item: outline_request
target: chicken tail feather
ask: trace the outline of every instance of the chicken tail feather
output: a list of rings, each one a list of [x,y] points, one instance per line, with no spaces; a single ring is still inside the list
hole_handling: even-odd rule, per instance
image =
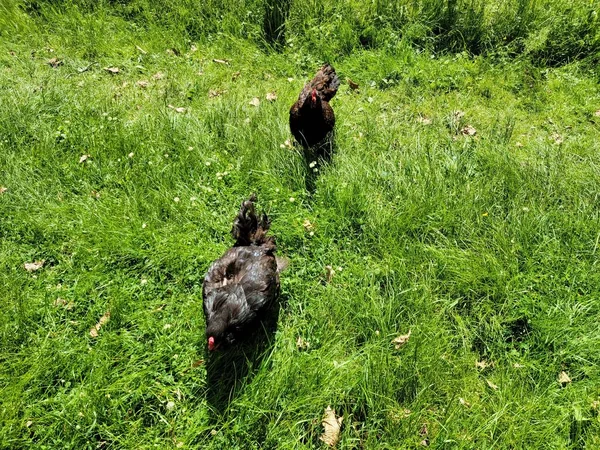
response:
[[[256,214],[254,204],[257,199],[254,193],[249,198],[242,203],[240,210],[233,223],[232,234],[236,241],[234,246],[261,245],[267,241],[266,234],[270,226],[270,221],[264,212],[259,220]]]

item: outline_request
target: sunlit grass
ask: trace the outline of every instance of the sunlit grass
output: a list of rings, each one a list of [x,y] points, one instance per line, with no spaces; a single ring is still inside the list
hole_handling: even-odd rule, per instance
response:
[[[344,417],[340,448],[418,448],[425,439],[434,448],[592,448],[600,445],[599,300],[598,254],[599,250],[600,94],[594,72],[576,64],[549,70],[524,59],[496,61],[464,54],[435,57],[403,45],[392,50],[356,50],[331,60],[343,81],[348,77],[361,86],[357,93],[344,83],[332,103],[337,116],[336,153],[331,164],[320,169],[313,195],[306,190],[306,166],[299,151],[289,147],[288,111],[304,83],[320,63],[319,54],[288,49],[281,53],[267,52],[262,45],[224,35],[192,42],[180,32],[151,25],[146,29],[99,9],[96,16],[74,11],[48,19],[22,19],[18,34],[0,41],[0,187],[0,301],[0,441],[5,448],[318,448],[321,418],[328,404]],[[230,225],[240,203],[253,191],[271,218],[280,253],[292,261],[282,278],[282,307],[277,333],[258,355],[251,349],[225,367],[223,378],[237,382],[219,398],[207,375],[200,283],[209,264],[231,244]],[[410,340],[397,351],[390,341],[411,331]],[[92,338],[90,330],[108,310],[111,317]],[[42,260],[43,268],[27,273],[23,263]],[[47,62],[54,57],[63,62],[55,69]],[[564,370],[572,382],[557,381]],[[298,337],[311,345],[298,350]]]

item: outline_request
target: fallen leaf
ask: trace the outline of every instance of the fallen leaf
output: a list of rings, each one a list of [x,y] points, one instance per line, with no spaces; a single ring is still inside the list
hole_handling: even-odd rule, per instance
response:
[[[90,194],[92,198],[99,199],[101,195],[99,191],[92,190]]]
[[[3,187],[5,186],[0,186],[0,195],[4,194],[8,189],[9,188]]]
[[[176,107],[170,104],[167,106],[172,109],[178,113],[184,113],[186,112],[186,108],[182,107]]]
[[[488,386],[494,390],[498,390],[499,389],[497,385],[496,385],[492,382],[490,380],[486,379],[486,384],[487,382]]]
[[[564,371],[561,371],[561,372],[558,377],[558,380],[561,385],[565,385],[572,382],[570,381],[572,381],[568,374]]]
[[[314,229],[314,225],[311,223],[309,219],[305,219],[303,223],[303,227],[308,231],[310,231]]]
[[[411,334],[411,329],[407,334],[398,336],[391,341],[394,345],[396,350],[398,350],[409,341]]]
[[[166,409],[168,410],[172,410],[175,406],[175,402],[171,401],[169,401],[166,405]]]
[[[522,143],[519,141],[515,143],[515,146],[518,147],[522,147],[524,146],[523,143]]]
[[[141,52],[139,53],[146,54],[147,54],[147,51],[142,48],[138,45],[136,45],[136,49],[139,51]]]
[[[149,86],[149,82],[146,80],[140,80],[136,82],[137,87],[146,88]]]
[[[462,398],[459,398],[459,402],[462,403],[460,404],[468,408],[472,407],[471,406],[471,404],[469,402]]]
[[[117,67],[105,67],[104,70],[114,75],[114,74],[118,74],[120,71],[121,70]]]
[[[223,59],[213,59],[213,62],[220,64],[224,64],[227,65],[229,64],[229,60]]]
[[[419,433],[422,437],[426,437],[420,443],[421,446],[429,446],[428,432],[428,428],[426,423],[424,423],[421,428],[419,432]]]
[[[343,417],[336,417],[335,411],[329,405],[325,411],[324,415],[322,419],[322,425],[324,429],[323,433],[319,439],[331,447],[335,447],[339,440],[341,428]]]
[[[258,97],[254,97],[249,103],[251,105],[257,107],[260,105],[260,101]]]
[[[432,122],[433,121],[429,118],[423,115],[421,115],[417,118],[418,122],[419,122],[424,125],[430,125]]]
[[[515,368],[523,368],[524,366],[522,364],[518,363],[514,363],[513,366]]]
[[[193,363],[192,362],[192,367],[196,368],[197,367],[198,367],[203,364],[204,364],[204,360],[200,359],[201,360],[198,360]]]
[[[92,327],[89,332],[90,336],[94,338],[98,337],[98,333],[104,324],[105,325],[110,319],[110,311],[107,311],[99,320],[97,324]]]
[[[293,149],[293,147],[292,142],[288,139],[282,144],[280,144],[280,148],[284,148]]]
[[[484,369],[488,367],[489,365],[486,361],[482,360],[483,361],[477,361],[475,362],[475,366],[480,369]]]
[[[563,137],[558,133],[554,133],[551,135],[551,139],[558,145],[560,145],[563,141]]]
[[[303,338],[304,337],[299,336],[296,343],[297,349],[301,351],[306,350],[308,350],[310,347],[310,343]]]
[[[470,125],[467,125],[461,129],[461,132],[463,135],[472,136],[476,135],[477,132],[475,128]]]
[[[325,268],[326,274],[327,282],[331,282],[335,274],[335,271],[331,265],[327,265]]]
[[[214,98],[219,96],[226,92],[227,91],[221,90],[211,90],[213,89],[209,90],[208,95],[209,98]]]
[[[62,65],[63,63],[63,61],[55,57],[50,59],[46,62],[53,68],[56,68]]]
[[[266,100],[269,101],[273,101],[277,100],[277,96],[275,92],[270,92],[266,94]]]
[[[59,297],[53,302],[53,306],[58,307],[65,307],[66,310],[72,310],[74,306],[74,302],[65,300],[65,299]]]
[[[91,158],[91,155],[87,154],[85,154],[80,157],[79,162],[80,164],[83,163],[90,158]]]
[[[10,56],[16,56],[16,52],[12,50],[10,50],[9,53]]]
[[[289,78],[288,76],[287,81],[291,83],[292,82],[294,81],[294,78],[290,77]]]
[[[33,421],[29,420],[26,422],[26,426],[27,428],[31,427],[32,424],[33,426]]]
[[[598,410],[600,407],[600,401],[598,400],[596,400],[592,402],[591,407],[594,410]]]
[[[594,115],[598,117],[600,117],[600,110],[596,110],[598,111],[595,111]]]
[[[190,52],[192,53],[197,51],[198,49],[196,45],[194,44],[192,44],[190,48]]]
[[[358,90],[360,86],[358,85],[360,84],[356,83],[349,78],[346,79],[346,80],[349,86],[352,90]]]
[[[454,120],[459,121],[463,118],[465,114],[463,111],[459,110],[456,110],[452,113]]]
[[[159,80],[164,78],[164,73],[160,72],[158,72],[151,77],[155,80]]]
[[[42,268],[45,262],[45,260],[40,260],[29,263],[24,263],[24,267],[26,271],[31,272],[37,271],[38,270]]]
[[[237,71],[232,74],[231,80],[234,81],[241,75],[241,72],[239,71]]]

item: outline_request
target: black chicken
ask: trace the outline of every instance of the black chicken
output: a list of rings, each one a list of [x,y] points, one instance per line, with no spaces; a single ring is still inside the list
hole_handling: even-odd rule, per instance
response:
[[[275,257],[275,238],[265,236],[271,224],[265,213],[259,220],[255,213],[254,203],[257,197],[253,194],[250,198],[242,203],[241,208],[233,224],[232,234],[236,241],[233,247],[211,265],[203,281],[203,304],[206,323],[206,334],[209,352],[215,350],[221,346],[230,345],[257,326],[276,300],[280,290],[279,273],[285,266],[285,260]]]
[[[335,95],[340,84],[340,81],[333,67],[325,63],[310,82],[305,85],[298,99],[290,109],[290,129],[296,140],[306,149],[310,148],[323,142],[334,129],[335,121],[334,112],[329,102]]]

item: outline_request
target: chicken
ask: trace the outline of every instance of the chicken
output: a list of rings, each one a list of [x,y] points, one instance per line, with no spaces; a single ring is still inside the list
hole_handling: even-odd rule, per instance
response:
[[[255,212],[254,203],[257,197],[253,194],[249,199],[243,202],[240,210],[233,223],[232,234],[236,241],[233,247],[226,251],[222,257],[212,263],[204,279],[203,286],[203,305],[206,323],[206,334],[208,350],[212,351],[222,346],[231,345],[258,326],[262,318],[277,299],[280,289],[279,273],[286,261],[275,257],[275,238],[266,235],[271,223],[264,213],[259,220]]]
[[[340,81],[333,67],[325,63],[310,82],[305,85],[296,102],[290,109],[290,129],[296,140],[306,149],[310,148],[323,142],[333,130],[335,123],[334,112],[329,102],[336,94]]]

